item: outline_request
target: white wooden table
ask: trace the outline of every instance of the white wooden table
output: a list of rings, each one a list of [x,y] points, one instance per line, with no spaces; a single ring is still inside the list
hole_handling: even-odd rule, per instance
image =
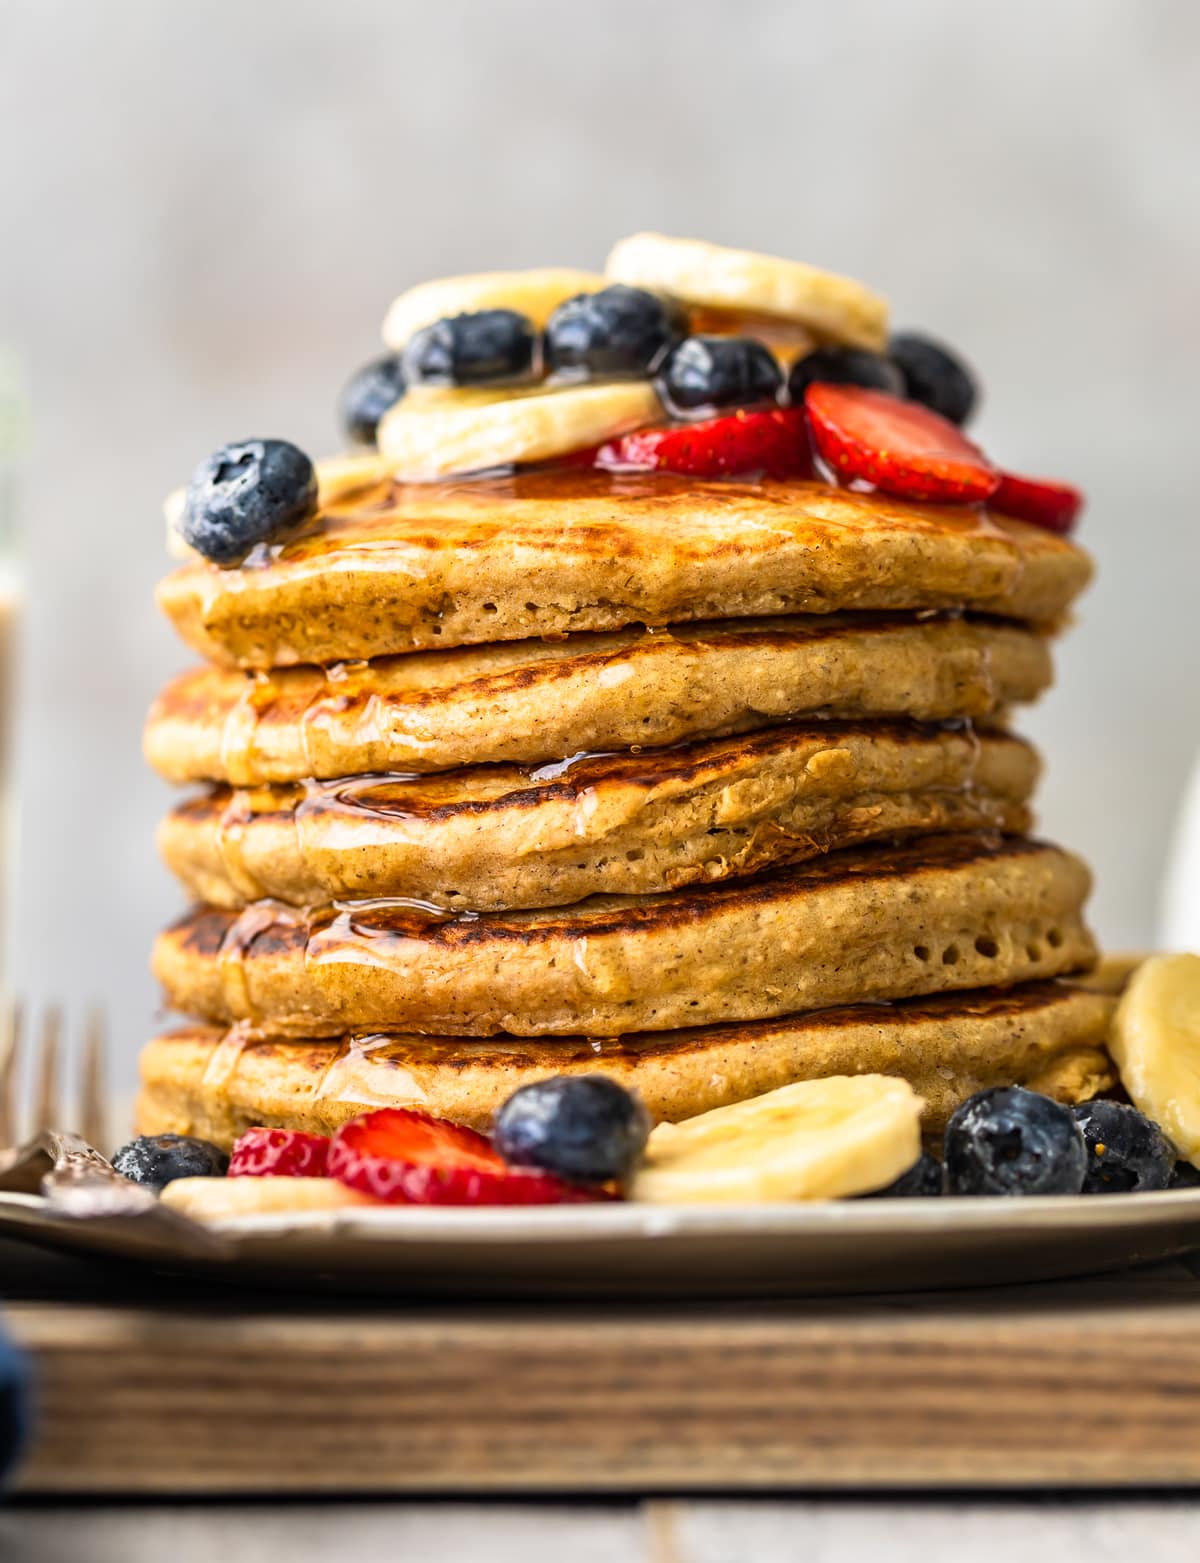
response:
[[[1195,1555],[1200,1542],[1200,1504],[1189,1498],[1118,1501],[1026,1499],[976,1501],[942,1498],[889,1500],[692,1501],[602,1506],[483,1504],[175,1505],[54,1510],[19,1506],[0,1512],[0,1555],[6,1563],[312,1563],[586,1563],[856,1563],[1175,1563]]]

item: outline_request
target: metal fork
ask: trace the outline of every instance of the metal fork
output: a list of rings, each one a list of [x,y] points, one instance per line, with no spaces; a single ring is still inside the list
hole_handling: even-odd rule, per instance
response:
[[[107,1042],[103,1012],[95,1006],[86,1015],[80,1047],[72,1050],[74,1088],[65,1099],[62,1086],[64,1071],[64,1014],[58,1005],[48,1007],[42,1015],[28,1064],[34,1082],[30,1112],[21,1114],[20,1065],[26,1042],[27,1021],[19,1004],[5,1001],[0,1007],[0,1153],[46,1131],[75,1132],[90,1145],[104,1152],[109,1130],[105,1065]]]
[[[106,1030],[102,1012],[94,1008],[87,1015],[79,1047],[65,1050],[63,1012],[57,1005],[45,1009],[27,1063],[28,1081],[20,1079],[27,1027],[21,1007],[9,1001],[0,1001],[0,1195],[40,1195],[51,1217],[139,1215],[158,1203],[153,1192],[119,1176],[104,1158],[108,1129],[105,1077]],[[64,1097],[62,1086],[65,1059],[69,1059],[74,1088]],[[22,1112],[21,1103],[32,1094],[30,1110]]]
[[[0,1228],[21,1236],[37,1231],[41,1240],[70,1251],[178,1260],[180,1256],[226,1254],[225,1241],[178,1213],[161,1205],[154,1190],[120,1176],[107,1161],[109,1116],[105,1085],[106,1027],[103,1013],[96,1007],[87,1012],[79,1047],[65,1050],[62,1008],[51,1005],[43,1014],[28,1063],[33,1089],[32,1111],[21,1114],[20,1067],[26,1026],[19,1006],[0,999]],[[62,1091],[64,1056],[70,1052],[74,1082],[68,1103]],[[77,1132],[66,1126],[73,1118]],[[95,1230],[95,1239],[82,1235]]]

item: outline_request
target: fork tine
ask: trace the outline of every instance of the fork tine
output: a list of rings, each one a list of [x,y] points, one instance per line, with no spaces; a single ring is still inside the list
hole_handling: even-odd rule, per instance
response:
[[[38,1071],[34,1121],[32,1130],[35,1134],[48,1129],[61,1129],[59,1090],[59,1056],[62,1027],[62,1012],[57,1005],[46,1008],[38,1052]]]
[[[16,1100],[16,1068],[19,1051],[21,1027],[21,1011],[17,1002],[5,996],[0,1011],[0,1149],[16,1145],[18,1138]]]
[[[96,1005],[89,1010],[86,1024],[80,1074],[80,1096],[79,1111],[81,1136],[93,1147],[107,1154],[106,1071],[106,1035],[103,1011]]]

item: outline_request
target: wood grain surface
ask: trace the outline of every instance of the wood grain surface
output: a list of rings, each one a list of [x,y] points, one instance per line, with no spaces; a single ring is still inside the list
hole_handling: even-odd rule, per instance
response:
[[[1194,1483],[1200,1478],[1200,1284],[1182,1263],[1123,1278],[947,1296],[764,1305],[429,1309],[304,1302],[171,1287],[75,1304],[47,1295],[9,1303],[8,1323],[36,1357],[41,1379],[41,1429],[19,1484],[25,1493],[164,1494],[632,1493],[719,1490],[1145,1486]]]

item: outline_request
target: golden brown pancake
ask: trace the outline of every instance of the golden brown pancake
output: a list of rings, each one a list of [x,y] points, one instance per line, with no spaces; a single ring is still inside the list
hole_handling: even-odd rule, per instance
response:
[[[1115,1082],[1105,1046],[1113,999],[1056,982],[1035,982],[1004,991],[988,990],[883,1005],[869,1004],[748,1023],[631,1036],[600,1043],[574,1037],[544,1042],[504,1038],[488,1041],[385,1035],[288,1041],[194,1026],[156,1038],[143,1050],[137,1132],[196,1134],[226,1146],[253,1124],[328,1133],[362,1112],[381,1106],[414,1106],[486,1131],[498,1106],[519,1086],[551,1075],[602,1073],[639,1092],[655,1120],[676,1121],[798,1080],[838,1074],[879,1073],[904,1076],[925,1101],[924,1129],[938,1133],[958,1103],[990,1085],[1019,1084],[1069,1102],[1086,1099]]]
[[[225,1025],[244,1020],[274,1034],[315,1035],[385,1029],[461,1035],[620,1035],[626,1032],[765,1018],[811,1008],[1017,982],[1082,970],[1094,962],[1094,946],[1080,917],[1091,879],[1084,863],[1062,850],[1020,838],[936,837],[897,847],[852,850],[748,880],[648,897],[595,897],[569,908],[450,916],[398,902],[350,902],[311,914],[268,901],[237,913],[201,908],[159,936],[153,966],[174,1009]]]
[[[429,777],[368,776],[246,790],[214,789],[180,806],[163,821],[159,834],[161,855],[195,898],[226,908],[272,897],[301,907],[354,898],[407,897],[453,911],[486,911],[566,905],[596,894],[650,894],[744,875],[864,842],[944,832],[997,829],[1014,835],[1027,829],[1038,761],[1030,746],[1013,737],[881,723],[852,725],[827,722],[632,754],[587,757],[534,770],[510,766],[479,766]]]
[[[1040,623],[1058,620],[1090,577],[1090,560],[1070,542],[1042,530],[970,507],[924,506],[814,483],[703,482],[664,475],[619,476],[559,469],[470,482],[371,489],[329,506],[304,537],[254,554],[238,569],[191,563],[160,585],[159,602],[188,644],[212,660],[257,668],[373,657],[416,650],[718,618],[862,610],[967,609]]]
[[[991,717],[1008,703],[1035,698],[1051,680],[1047,641],[1028,629],[998,621],[870,615],[680,625],[652,634],[642,629],[394,657],[322,670],[308,666],[259,675],[202,666],[170,683],[150,713],[146,731],[146,756],[171,781],[212,780],[247,786],[376,772],[424,773],[480,763],[541,764],[579,753],[676,744],[818,714],[847,718],[904,716],[926,721]]]

